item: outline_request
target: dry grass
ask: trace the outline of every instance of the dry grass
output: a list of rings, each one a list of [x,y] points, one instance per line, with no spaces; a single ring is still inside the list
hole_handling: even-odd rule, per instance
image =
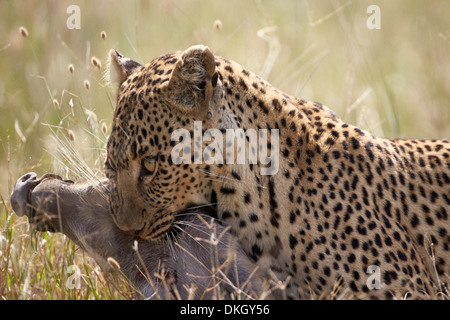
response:
[[[0,115],[0,230],[0,299],[129,299],[133,291],[125,281],[106,281],[95,263],[63,236],[45,233],[31,234],[27,220],[12,214],[9,198],[13,183],[21,174],[31,171],[41,174],[50,170],[78,181],[102,175],[102,157],[114,106],[114,89],[106,84],[104,74],[108,49],[114,48],[144,64],[157,55],[184,49],[195,43],[205,43],[217,54],[237,61],[269,80],[275,86],[289,93],[326,104],[345,120],[384,137],[450,138],[450,73],[448,59],[450,55],[450,3],[443,1],[409,1],[381,2],[381,30],[368,30],[366,8],[377,1],[357,1],[335,0],[317,1],[170,1],[97,1],[94,8],[86,1],[77,2],[81,9],[81,30],[69,30],[66,26],[68,1],[17,1],[0,1]],[[79,290],[69,289],[66,284],[72,273],[66,271],[71,265],[78,265],[83,276]]]

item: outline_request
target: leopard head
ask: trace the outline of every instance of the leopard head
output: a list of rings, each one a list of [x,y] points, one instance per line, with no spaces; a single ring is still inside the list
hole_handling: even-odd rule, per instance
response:
[[[183,52],[161,56],[144,66],[123,56],[115,50],[110,51],[111,65],[116,72],[119,86],[111,133],[107,145],[107,158],[105,164],[105,172],[112,185],[109,200],[110,210],[118,227],[124,230],[134,232],[138,236],[145,239],[159,239],[172,227],[177,212],[195,204],[207,204],[211,202],[210,184],[204,179],[202,170],[208,170],[207,165],[194,163],[194,140],[187,140],[180,138],[184,134],[193,136],[194,122],[203,124],[203,128],[215,127],[209,109],[219,105],[220,95],[217,89],[220,85],[216,69],[214,56],[206,46],[198,45],[189,48]]]

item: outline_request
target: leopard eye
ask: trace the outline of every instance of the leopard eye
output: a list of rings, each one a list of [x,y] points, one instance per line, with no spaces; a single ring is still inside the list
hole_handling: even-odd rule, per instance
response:
[[[142,162],[143,171],[143,175],[147,176],[151,176],[154,175],[157,169],[157,157],[146,157],[148,158],[144,158]]]

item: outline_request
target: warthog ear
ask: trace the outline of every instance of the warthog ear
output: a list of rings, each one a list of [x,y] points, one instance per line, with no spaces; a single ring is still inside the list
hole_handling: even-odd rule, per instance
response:
[[[203,110],[208,107],[212,95],[213,89],[212,80],[215,73],[215,61],[214,56],[208,47],[201,45],[196,45],[189,48],[182,53],[179,60],[176,63],[170,78],[167,88],[167,99],[176,107],[180,109],[184,112],[192,111],[199,107]]]
[[[123,55],[116,50],[112,49],[109,51],[110,65],[109,71],[111,80],[115,80],[120,85],[124,81],[139,68],[143,66],[135,61],[123,56]],[[112,65],[115,72],[115,77],[111,74],[112,72]]]

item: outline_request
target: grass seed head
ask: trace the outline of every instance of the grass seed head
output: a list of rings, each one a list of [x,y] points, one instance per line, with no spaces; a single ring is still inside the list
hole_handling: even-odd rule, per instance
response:
[[[21,26],[19,29],[19,31],[24,38],[27,38],[29,35],[28,31],[25,27]]]
[[[120,266],[118,262],[112,257],[108,257],[107,260],[108,264],[114,269],[116,270],[120,270]]]
[[[99,59],[95,57],[92,57],[91,59],[91,63],[96,67],[99,69],[103,68],[102,67],[102,65]]]
[[[215,20],[214,23],[214,27],[217,31],[218,30],[222,29],[222,21],[220,20]]]
[[[105,134],[106,135],[108,128],[106,124],[107,123],[102,123],[101,129],[102,129],[103,134]]]
[[[75,135],[73,131],[69,129],[67,132],[67,133],[69,140],[74,141],[75,139]]]
[[[104,41],[105,39],[106,41],[107,35],[105,31],[102,31],[101,33],[101,37]]]
[[[74,68],[73,64],[69,64],[68,67],[69,72],[72,74],[74,73]]]
[[[90,89],[90,82],[87,80],[85,80],[84,83],[85,88],[88,90]]]

